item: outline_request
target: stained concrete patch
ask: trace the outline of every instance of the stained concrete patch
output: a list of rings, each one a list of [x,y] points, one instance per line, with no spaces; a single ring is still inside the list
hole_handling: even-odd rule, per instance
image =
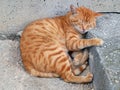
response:
[[[5,39],[7,40],[0,40],[0,90],[91,90],[92,88],[92,84],[84,84],[86,85],[81,84],[77,84],[67,83],[62,80],[59,78],[42,78],[34,77],[30,75],[25,71],[21,62],[20,52],[19,47],[19,41],[15,40],[16,41]]]
[[[90,62],[91,70],[93,71],[94,75],[94,82],[95,90],[120,90],[120,15],[118,14],[108,14],[98,19],[98,23],[96,28],[88,33],[88,36],[102,38],[104,41],[105,42],[103,46],[99,47],[93,48],[90,49]],[[100,87],[101,86],[103,87]]]

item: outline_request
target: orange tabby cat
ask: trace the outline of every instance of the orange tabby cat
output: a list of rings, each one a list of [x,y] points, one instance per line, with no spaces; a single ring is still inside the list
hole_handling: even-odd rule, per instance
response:
[[[84,7],[77,8],[72,5],[70,7],[71,11],[69,11],[66,15],[52,18],[47,18],[38,20],[33,22],[26,27],[23,33],[20,41],[20,45],[22,60],[26,71],[34,76],[45,77],[61,77],[64,81],[68,82],[79,83],[84,83],[91,82],[93,76],[90,72],[85,76],[76,76],[75,74],[78,74],[78,71],[83,71],[86,67],[86,62],[88,55],[88,54],[87,50],[79,51],[79,52],[75,57],[73,61],[76,65],[79,65],[77,73],[76,73],[76,69],[73,64],[71,59],[68,53],[68,51],[76,51],[81,50],[87,47],[94,46],[98,46],[103,44],[103,40],[96,38],[88,39],[84,39],[82,38],[82,34],[86,33],[89,29],[94,28],[96,25],[96,17],[102,15],[100,14],[92,11]]]

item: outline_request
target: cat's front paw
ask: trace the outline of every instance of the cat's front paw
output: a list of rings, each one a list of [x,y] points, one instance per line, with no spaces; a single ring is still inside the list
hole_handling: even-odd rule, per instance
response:
[[[86,82],[91,82],[93,79],[93,74],[89,72],[86,77]]]
[[[84,79],[83,83],[87,83],[92,82],[93,78],[93,74],[89,72],[85,77],[84,75]]]
[[[104,41],[103,40],[98,38],[94,38],[93,41],[95,46],[99,46],[103,45]]]

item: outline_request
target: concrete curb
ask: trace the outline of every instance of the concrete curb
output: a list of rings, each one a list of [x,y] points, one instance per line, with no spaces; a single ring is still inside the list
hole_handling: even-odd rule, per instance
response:
[[[94,89],[97,90],[112,90],[112,86],[110,85],[110,81],[109,81],[105,71],[102,65],[101,63],[100,65],[101,58],[98,53],[96,49],[97,48],[92,47],[90,50],[89,58],[90,64],[90,69],[94,75],[93,86],[94,84]]]
[[[90,62],[90,66],[92,73],[93,71],[94,76],[94,80],[93,82],[95,90],[120,90],[120,43],[119,45],[120,39],[120,21],[120,14],[109,14],[105,15],[99,19],[98,20],[99,23],[98,24],[96,28],[88,33],[88,38],[92,38],[97,37],[103,39],[104,41],[105,42],[103,46],[99,47],[94,47],[90,48],[90,57],[89,55]]]

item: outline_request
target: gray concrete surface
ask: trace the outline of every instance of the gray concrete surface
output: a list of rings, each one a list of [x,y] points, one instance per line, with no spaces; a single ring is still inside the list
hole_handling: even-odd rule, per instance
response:
[[[120,14],[108,14],[98,19],[98,23],[96,28],[88,33],[88,36],[91,37],[95,37],[102,38],[104,41],[105,42],[103,46],[99,47],[94,47],[90,49],[90,63],[91,69],[94,74],[94,82],[93,82],[95,90],[120,90]]]
[[[120,44],[119,45],[120,39],[120,14],[105,14],[97,20],[97,25],[95,29],[91,30],[88,34],[88,38],[95,37],[102,38],[105,42],[103,46],[99,47],[94,47],[90,48],[90,68],[92,72],[94,75],[94,82],[93,80],[94,88],[96,90],[120,90]],[[93,90],[92,84],[85,85],[81,84],[76,84],[66,83],[58,78],[51,78],[53,79],[47,78],[41,78],[33,77],[28,74],[24,71],[23,66],[21,62],[19,47],[19,37],[13,34],[12,34],[8,36],[2,34],[1,36],[0,34],[0,63],[0,82],[1,82],[0,86],[1,90]]]
[[[16,37],[16,33],[19,31],[22,31],[25,26],[30,22],[36,19],[47,17],[57,16],[58,15],[62,15],[68,11],[70,6],[68,5],[73,4],[77,6],[77,2],[80,6],[85,6],[90,8],[98,12],[120,12],[120,0],[68,0],[70,1],[62,0],[0,0],[0,53],[0,89],[3,90],[85,90],[89,90],[93,89],[91,85],[86,85],[76,84],[66,83],[61,80],[57,78],[51,78],[53,79],[45,78],[39,78],[33,77],[26,73],[23,68],[21,62],[21,60],[19,50],[19,37]],[[108,14],[98,19],[98,22],[97,27],[88,34],[89,37],[99,37],[104,39],[105,43],[103,47],[91,48],[90,51],[90,65],[91,69],[94,74],[94,82],[93,82],[95,90],[120,90],[120,57],[119,59],[120,53],[120,43],[119,45],[120,39],[120,15],[118,14]]]
[[[15,40],[11,40],[5,39],[7,40],[0,40],[0,90],[93,90],[92,88],[92,84],[84,84],[86,85],[81,84],[77,84],[67,83],[62,80],[59,78],[42,78],[34,77],[25,72],[25,69],[24,71],[23,66],[21,62],[19,47],[19,41]]]
[[[96,11],[101,12],[120,12],[120,6],[119,8],[120,2],[120,0],[68,0],[70,1],[62,0],[0,0],[0,33],[4,34],[8,34],[17,33],[19,31],[23,30],[23,29],[28,22],[30,22],[36,19],[46,17],[50,17],[58,15],[61,15],[67,12],[69,9],[70,4],[73,4],[77,6],[77,2],[79,5],[80,6],[85,6],[90,8]]]

